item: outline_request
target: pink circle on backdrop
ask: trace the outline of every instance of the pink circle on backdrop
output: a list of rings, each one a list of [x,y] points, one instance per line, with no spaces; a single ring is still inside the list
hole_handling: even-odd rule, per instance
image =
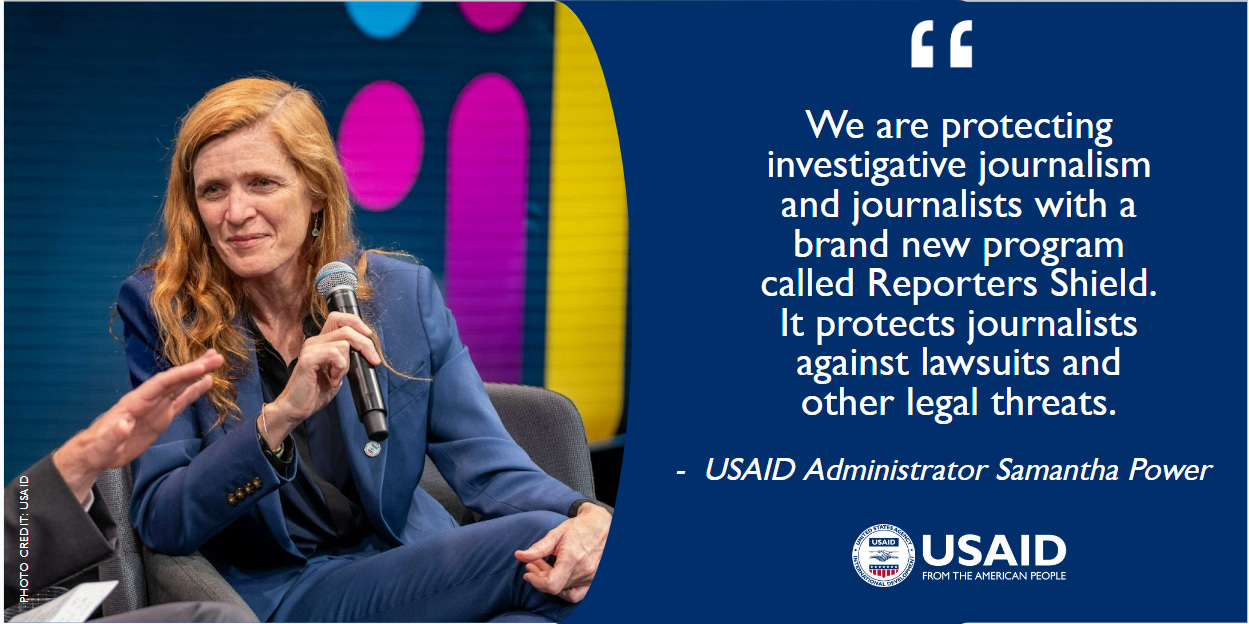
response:
[[[483,380],[518,383],[522,380],[527,272],[530,129],[529,113],[519,88],[507,78],[496,73],[478,75],[464,87],[453,106],[448,127],[445,291],[450,305],[456,310],[462,340],[473,345],[473,359]]]
[[[381,80],[369,84],[359,90],[346,107],[338,133],[338,147],[351,194],[362,208],[372,211],[386,211],[401,202],[412,189],[421,167],[423,154],[423,125],[419,109],[410,94],[400,85],[391,81]]]
[[[524,7],[525,2],[459,2],[459,7],[466,20],[478,30],[489,33],[496,33],[504,30],[511,26],[518,18]]]

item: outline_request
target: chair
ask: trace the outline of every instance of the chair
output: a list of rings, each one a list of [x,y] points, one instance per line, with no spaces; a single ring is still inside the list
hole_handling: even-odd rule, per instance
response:
[[[589,498],[595,498],[593,476],[583,420],[577,408],[569,398],[545,388],[499,383],[485,383],[486,390],[506,429],[517,443],[543,471]],[[431,460],[426,456],[425,467],[420,486],[442,504],[462,525],[478,520],[475,513],[465,508]]]
[[[105,616],[122,613],[145,607],[149,604],[146,588],[140,541],[129,523],[130,497],[133,485],[129,465],[122,468],[107,470],[98,477],[96,485],[104,502],[117,525],[116,557],[107,560],[98,566],[99,580],[117,580],[120,584],[106,599],[102,606]]]
[[[181,601],[218,601],[248,608],[241,598],[202,555],[170,556],[152,552],[141,545],[129,520],[132,479],[129,466],[104,472],[96,483],[118,526],[117,557],[100,566],[100,580],[119,580],[118,587],[103,605],[105,616],[114,615],[153,604]],[[589,498],[594,498],[593,477],[583,421],[574,404],[567,397],[543,388],[487,382],[486,390],[506,429],[541,469]],[[446,507],[461,524],[476,521],[476,514],[465,508],[428,458],[420,485]]]

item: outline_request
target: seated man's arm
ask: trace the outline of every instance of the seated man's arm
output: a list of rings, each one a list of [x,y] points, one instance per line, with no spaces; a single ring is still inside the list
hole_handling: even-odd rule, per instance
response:
[[[5,488],[5,602],[6,606],[35,591],[73,576],[102,562],[112,555],[115,536],[115,525],[102,501],[98,501],[85,513],[79,498],[72,491],[53,463],[52,456],[48,456],[24,472]]]
[[[5,488],[5,605],[17,602],[26,594],[60,581],[96,565],[113,554],[116,526],[102,501],[95,501],[86,512],[95,480],[103,470],[124,466],[150,445],[176,414],[205,393],[213,381],[206,374],[224,363],[224,358],[212,350],[194,362],[160,373],[126,395],[88,427],[14,480]]]

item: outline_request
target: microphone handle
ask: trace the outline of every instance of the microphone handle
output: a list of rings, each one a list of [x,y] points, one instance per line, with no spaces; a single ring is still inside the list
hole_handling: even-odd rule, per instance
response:
[[[349,383],[360,420],[363,425],[370,440],[379,442],[388,438],[388,430],[386,420],[386,412],[381,396],[380,384],[374,367],[367,362],[357,350],[352,349],[349,356],[351,369],[348,374]]]
[[[388,438],[388,430],[386,420],[386,409],[382,398],[379,380],[375,369],[357,350],[351,349],[349,357],[349,370],[347,376],[359,418],[370,440],[379,442]],[[353,291],[344,288],[331,292],[327,299],[328,306],[330,310],[359,316],[359,308]]]

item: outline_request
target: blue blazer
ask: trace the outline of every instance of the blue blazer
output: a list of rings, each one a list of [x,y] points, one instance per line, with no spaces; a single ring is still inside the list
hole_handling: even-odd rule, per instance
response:
[[[487,518],[541,509],[563,514],[582,496],[541,471],[512,440],[497,416],[429,269],[400,259],[371,254],[367,274],[375,295],[362,305],[362,314],[379,334],[384,353],[394,369],[416,379],[405,379],[381,367],[377,370],[387,410],[390,435],[378,456],[370,458],[362,451],[368,440],[358,419],[349,387],[345,383],[335,399],[351,470],[365,511],[379,537],[393,547],[456,528],[456,523],[440,504],[418,486],[427,453],[466,505]],[[132,521],[144,542],[155,551],[176,555],[202,551],[264,622],[288,591],[306,561],[289,536],[277,489],[299,470],[298,456],[286,474],[278,474],[262,452],[255,429],[262,402],[262,388],[253,352],[235,386],[241,419],[230,417],[218,428],[214,406],[204,397],[176,417],[170,426],[133,464]],[[125,346],[132,383],[137,385],[170,365],[162,356],[161,342],[150,304],[154,275],[148,270],[124,281],[117,306],[125,327]]]

